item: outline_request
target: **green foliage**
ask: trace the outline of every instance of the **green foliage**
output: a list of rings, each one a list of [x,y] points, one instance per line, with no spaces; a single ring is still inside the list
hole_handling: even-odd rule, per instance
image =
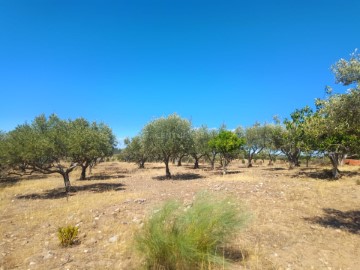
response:
[[[5,171],[6,165],[5,145],[6,137],[6,133],[1,131],[0,132],[0,176]]]
[[[4,153],[7,165],[16,171],[23,173],[30,173],[34,171],[46,174],[57,173],[62,174],[67,192],[70,186],[69,174],[77,165],[86,166],[95,159],[99,157],[103,157],[111,154],[115,143],[115,138],[110,128],[103,124],[89,123],[85,120],[81,118],[73,121],[69,120],[67,121],[59,119],[56,115],[52,115],[47,118],[43,115],[35,118],[31,124],[24,124],[18,126],[7,134],[5,142]]]
[[[78,227],[69,225],[70,226],[63,227],[59,227],[58,230],[58,237],[62,246],[65,247],[72,245],[76,242],[76,238],[78,234]]]
[[[198,162],[201,157],[210,155],[211,149],[209,146],[208,142],[209,142],[211,138],[211,134],[209,130],[206,126],[201,126],[200,128],[194,129],[193,129],[191,134],[192,138],[192,144],[189,151],[190,155],[192,156],[195,161],[195,167],[193,168],[198,168]]]
[[[213,265],[222,263],[224,259],[219,249],[236,234],[236,230],[243,226],[248,216],[229,198],[214,198],[205,193],[197,196],[190,208],[185,209],[178,202],[172,201],[166,202],[161,209],[154,213],[150,219],[146,222],[142,230],[136,237],[137,249],[142,252],[145,257],[148,269],[166,269],[170,270],[195,269],[204,269],[209,268]]]
[[[245,138],[246,143],[244,147],[248,161],[248,166],[251,167],[251,162],[253,158],[261,153],[265,148],[269,147],[271,143],[271,139],[272,131],[267,124],[261,125],[258,123],[256,123],[252,126],[247,128],[243,131],[241,128],[237,128],[236,133],[237,131],[238,136]]]
[[[336,64],[332,66],[332,70],[335,75],[337,82],[345,85],[349,85],[353,83],[355,83],[359,84],[360,82],[360,54],[357,54],[357,53],[356,49],[355,52],[351,54],[350,60],[340,59]]]
[[[217,152],[221,154],[221,161],[223,165],[223,169],[224,175],[226,172],[226,167],[235,156],[237,154],[237,150],[245,143],[245,139],[244,138],[240,138],[234,133],[230,131],[224,130],[220,130],[220,132],[208,142],[209,147],[216,150],[216,152]]]
[[[116,140],[113,134],[111,129],[106,125],[102,123],[98,124],[95,122],[91,123],[86,120],[82,118],[78,118],[73,121],[69,121],[68,123],[70,131],[69,136],[69,151],[68,155],[72,162],[76,163],[82,167],[82,172],[81,179],[85,179],[86,175],[85,174],[87,168],[91,165],[95,165],[99,159],[103,159],[112,155],[116,144]]]
[[[236,134],[230,131],[222,130],[221,130],[218,135],[214,138],[213,138],[208,142],[209,146],[214,148],[224,155],[225,155],[229,154],[235,150],[239,149],[244,143],[244,139],[239,138]]]
[[[140,134],[140,136],[136,136],[131,139],[126,138],[124,142],[126,146],[127,147],[123,150],[122,157],[127,161],[136,162],[139,166],[139,168],[144,168],[144,166],[145,162],[149,159],[150,155],[149,151],[147,151],[147,149],[144,144],[143,138]]]
[[[311,117],[307,119],[306,126],[306,134],[315,150],[325,153],[330,159],[333,166],[333,178],[340,178],[338,167],[341,160],[346,155],[360,155],[360,90],[359,86],[360,78],[360,56],[354,53],[349,61],[340,59],[332,68],[338,82],[347,85],[354,83],[356,84],[355,88],[351,88],[345,94],[334,94],[327,89],[328,96],[324,99],[317,99],[315,104],[317,108],[316,113]]]
[[[311,117],[313,113],[312,109],[308,106],[306,106],[301,109],[297,109],[290,115],[290,119],[284,119],[285,130],[278,134],[282,134],[278,139],[278,147],[287,157],[291,167],[300,165],[299,160],[302,151],[309,149],[305,129],[307,119]]]
[[[162,159],[166,166],[166,177],[171,178],[169,167],[169,161],[171,157],[176,158],[180,154],[188,151],[191,144],[191,124],[188,120],[180,118],[176,113],[165,118],[160,118],[153,121],[148,124],[144,127],[142,132],[144,141],[145,149],[147,151],[153,156]]]

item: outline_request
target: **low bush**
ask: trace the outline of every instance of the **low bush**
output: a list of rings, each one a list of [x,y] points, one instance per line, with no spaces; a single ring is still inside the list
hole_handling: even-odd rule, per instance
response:
[[[76,240],[76,238],[78,234],[78,227],[68,225],[70,226],[64,227],[59,227],[58,230],[58,237],[60,241],[60,244],[64,247],[66,247],[74,244]]]
[[[147,269],[164,269],[168,270],[199,269],[209,269],[215,265],[220,264],[224,264],[223,247],[226,242],[237,233],[237,229],[244,225],[248,217],[233,200],[229,198],[220,198],[212,196],[207,193],[202,193],[197,196],[191,206],[185,208],[179,202],[173,201],[168,201],[145,222],[141,232],[137,235],[136,240],[138,250],[144,255]]]

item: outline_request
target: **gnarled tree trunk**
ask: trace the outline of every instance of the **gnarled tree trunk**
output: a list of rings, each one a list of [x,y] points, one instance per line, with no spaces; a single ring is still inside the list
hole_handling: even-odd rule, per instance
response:
[[[63,177],[65,189],[66,193],[70,192],[71,185],[69,177],[69,173],[67,172],[62,172],[61,174]]]
[[[338,167],[340,163],[340,158],[339,154],[335,152],[332,152],[328,154],[329,157],[333,167],[332,170],[332,175],[334,179],[339,179],[341,176],[340,172],[338,168]]]
[[[195,158],[194,169],[199,169],[199,159],[197,158]]]
[[[169,168],[169,158],[166,158],[164,161],[166,168],[166,179],[171,179],[172,176],[171,175]]]
[[[147,161],[143,160],[140,160],[138,163],[139,169],[144,169],[145,167],[145,162]]]

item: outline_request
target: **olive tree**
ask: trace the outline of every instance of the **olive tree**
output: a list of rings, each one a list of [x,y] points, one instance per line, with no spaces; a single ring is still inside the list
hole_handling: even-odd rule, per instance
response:
[[[192,132],[192,144],[189,152],[191,156],[194,160],[194,169],[198,169],[199,167],[199,160],[203,157],[209,155],[210,150],[211,150],[208,143],[211,137],[209,130],[206,126],[202,126],[199,128],[193,129]]]
[[[69,121],[69,127],[71,131],[69,135],[69,157],[82,168],[80,179],[83,180],[86,178],[86,171],[88,167],[92,167],[100,160],[113,154],[113,151],[116,144],[116,140],[114,135],[109,127],[102,123],[98,124],[95,122],[91,123],[81,117],[73,121]]]
[[[285,129],[281,130],[282,131],[278,130],[276,135],[277,137],[275,142],[277,147],[287,158],[289,162],[289,167],[290,169],[296,166],[300,166],[299,158],[306,142],[304,127],[307,118],[311,117],[312,113],[313,113],[311,107],[306,106],[301,109],[297,109],[290,115],[290,119],[285,119],[284,121]]]
[[[313,117],[309,118],[307,122],[307,134],[311,141],[315,150],[325,153],[329,158],[333,167],[332,172],[333,178],[338,179],[341,175],[338,168],[343,158],[347,155],[359,156],[360,152],[360,60],[360,55],[355,52],[351,56],[350,60],[341,59],[331,68],[335,75],[337,83],[348,85],[354,84],[354,87],[349,89],[346,93],[340,94],[333,94],[331,88],[327,87],[326,91],[328,95],[325,99],[316,99],[317,110]]]
[[[166,178],[170,180],[171,176],[169,165],[170,158],[175,158],[178,154],[183,152],[190,145],[191,137],[191,124],[188,120],[180,118],[177,114],[173,114],[165,118],[160,118],[152,121],[145,126],[142,131],[143,136],[145,149],[153,155],[161,158],[165,165],[166,171]]]
[[[69,174],[78,166],[82,166],[81,162],[86,161],[85,156],[90,160],[94,160],[94,156],[98,156],[98,152],[93,152],[92,143],[96,144],[99,142],[93,142],[99,139],[102,144],[101,137],[104,136],[105,132],[98,136],[89,136],[83,126],[86,121],[80,119],[73,121],[69,120],[67,121],[59,119],[55,114],[48,117],[42,115],[35,118],[31,124],[26,124],[20,125],[6,135],[4,151],[6,159],[6,163],[11,169],[10,173],[21,174],[29,174],[36,172],[47,174],[59,173],[63,178],[66,192],[69,192],[71,184]],[[108,136],[111,129],[106,128]],[[93,153],[92,157],[86,152]],[[89,137],[94,141],[87,140]],[[91,145],[86,146],[87,142]]]
[[[262,125],[256,122],[253,126],[249,127],[246,128],[244,132],[239,132],[243,129],[239,128],[237,130],[237,134],[241,137],[243,136],[246,142],[244,146],[244,150],[245,150],[248,161],[248,167],[252,167],[252,161],[255,155],[259,155],[269,144],[270,143],[271,135],[270,130],[268,129],[266,124]],[[239,134],[243,133],[243,135]]]
[[[138,164],[139,169],[141,169],[145,168],[145,162],[149,159],[150,155],[146,148],[145,147],[143,137],[141,135],[131,138],[133,139],[126,138],[124,141],[126,148],[123,150],[122,155],[127,161],[136,162],[134,163]]]
[[[69,127],[69,123],[60,119],[55,115],[51,115],[48,119],[43,115],[35,118],[31,124],[25,124],[17,126],[14,130],[9,132],[5,144],[5,152],[7,164],[12,168],[11,173],[26,174],[30,174],[34,172],[39,172],[45,174],[50,174],[57,173],[62,175],[66,192],[70,190],[70,182],[69,175],[78,164],[69,159],[70,143],[69,139],[71,131]]]
[[[207,159],[210,161],[211,169],[214,170],[215,168],[216,155],[217,156],[219,154],[218,149],[217,149],[215,144],[209,144],[208,142],[208,150],[206,154]],[[219,130],[215,129],[210,129],[209,132],[209,141],[217,137],[219,133]]]
[[[217,136],[211,139],[208,143],[210,147],[210,148],[215,149],[220,155],[221,160],[223,168],[223,174],[226,174],[226,170],[227,166],[231,161],[241,146],[244,145],[245,141],[243,138],[240,138],[233,132],[222,129],[223,130],[220,130]]]
[[[267,145],[265,149],[264,150],[265,155],[267,155],[269,159],[268,165],[270,166],[274,163],[276,158],[281,152],[279,148],[278,147],[279,143],[276,143],[280,140],[282,140],[283,136],[283,127],[277,123],[278,124],[268,124],[264,127],[268,130],[266,131],[269,135],[269,140]]]

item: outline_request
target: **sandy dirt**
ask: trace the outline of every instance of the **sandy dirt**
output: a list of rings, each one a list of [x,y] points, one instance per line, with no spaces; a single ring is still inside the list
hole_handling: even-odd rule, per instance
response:
[[[2,179],[0,183],[0,269],[141,269],[142,265],[141,257],[134,249],[133,237],[142,227],[143,223],[155,208],[167,199],[177,199],[185,204],[190,204],[196,193],[203,191],[233,196],[243,204],[250,216],[246,227],[238,232],[227,248],[229,252],[224,256],[234,260],[228,269],[359,269],[360,239],[360,170],[358,166],[343,166],[344,176],[338,181],[327,181],[324,168],[314,167],[288,170],[285,164],[275,164],[274,166],[256,165],[252,168],[247,168],[239,162],[233,162],[229,168],[229,174],[222,176],[219,170],[211,171],[207,165],[201,164],[198,170],[192,169],[192,164],[184,164],[180,167],[173,165],[171,169],[173,180],[164,180],[165,167],[162,163],[146,164],[146,169],[137,169],[136,165],[118,162],[106,162],[98,165],[85,181],[76,180],[80,174],[79,170],[70,175],[74,191],[66,198],[61,177],[54,175],[45,176],[39,175],[26,176],[19,178]],[[78,244],[68,248],[61,247],[57,235],[58,226],[74,225],[79,227]]]

